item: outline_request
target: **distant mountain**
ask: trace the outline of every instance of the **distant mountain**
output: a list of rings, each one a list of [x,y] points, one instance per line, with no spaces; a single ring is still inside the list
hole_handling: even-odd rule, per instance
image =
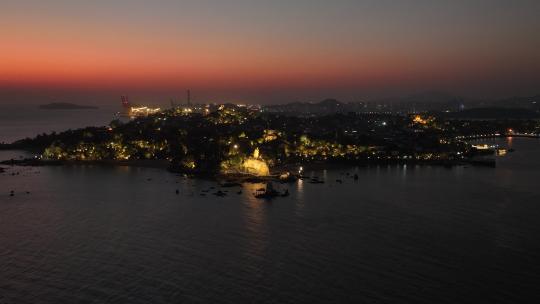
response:
[[[427,102],[432,103],[446,103],[461,102],[464,100],[463,98],[446,92],[434,91],[426,91],[428,92],[423,92],[412,95],[407,96],[402,99],[402,101],[415,102],[423,103]]]
[[[428,91],[402,97],[387,98],[363,102],[350,102],[346,103],[330,98],[317,103],[296,102],[278,105],[265,106],[265,110],[269,112],[281,113],[285,115],[325,115],[337,113],[360,112],[388,112],[413,113],[430,111],[437,112],[458,112],[480,108],[488,108],[492,110],[467,112],[468,115],[483,117],[491,117],[500,115],[501,109],[526,109],[533,112],[524,112],[514,111],[510,114],[516,117],[533,117],[534,112],[540,113],[540,95],[529,97],[515,97],[497,100],[480,100],[468,99],[445,92],[433,91]]]
[[[493,106],[502,107],[522,108],[526,108],[534,110],[540,110],[540,94],[535,96],[525,97],[515,97],[507,98],[499,100],[492,102]]]
[[[330,107],[337,107],[342,106],[345,104],[335,99],[326,99],[318,103],[319,106]]]
[[[48,110],[70,110],[89,109],[98,109],[98,107],[94,106],[80,105],[69,103],[48,103],[50,104],[39,105],[40,110],[41,109]]]
[[[523,108],[495,107],[480,107],[466,110],[458,112],[446,113],[444,117],[459,119],[536,119],[540,118],[540,113],[534,111],[530,109]]]
[[[464,102],[464,98],[446,92],[436,91],[427,91],[410,95],[399,97],[381,99],[369,102],[373,104],[385,105],[395,111],[415,112],[430,111],[456,111],[463,107]]]
[[[335,99],[326,99],[320,102],[316,103],[295,102],[286,104],[278,105],[273,105],[265,107],[268,112],[275,112],[293,114],[320,115],[323,114],[339,113],[352,111],[350,105],[352,104],[343,103]]]

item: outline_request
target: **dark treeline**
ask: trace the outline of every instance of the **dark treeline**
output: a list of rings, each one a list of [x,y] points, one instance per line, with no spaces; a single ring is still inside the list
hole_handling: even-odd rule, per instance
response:
[[[197,113],[179,114],[175,111],[168,111],[145,117],[140,117],[124,123],[118,120],[114,121],[107,127],[93,127],[56,133],[38,135],[32,139],[24,139],[2,147],[25,149],[40,153],[44,159],[89,161],[102,160],[128,161],[150,159],[168,160],[176,170],[194,172],[233,172],[251,170],[253,166],[258,168],[316,161],[439,160],[453,160],[465,158],[472,150],[470,146],[456,137],[483,134],[506,134],[510,132],[539,132],[539,123],[535,120],[467,120],[447,119],[443,116],[425,114],[421,115],[401,115],[389,114],[347,113],[308,117],[287,116],[276,113],[263,113],[232,105],[226,105],[213,112],[205,114]]]

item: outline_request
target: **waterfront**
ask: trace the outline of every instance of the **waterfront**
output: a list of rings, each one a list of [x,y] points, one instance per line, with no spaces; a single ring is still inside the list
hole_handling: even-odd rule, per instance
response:
[[[247,302],[270,303],[343,303],[347,302],[426,303],[530,302],[537,295],[535,282],[540,274],[540,246],[535,239],[540,232],[540,191],[537,186],[540,175],[540,141],[533,139],[496,140],[501,146],[511,145],[517,151],[497,160],[497,168],[408,166],[381,166],[311,171],[306,173],[325,179],[326,184],[311,184],[305,181],[288,185],[290,196],[269,202],[252,197],[258,184],[245,184],[241,195],[232,188],[226,197],[201,196],[202,190],[218,186],[213,181],[183,178],[159,169],[97,166],[12,168],[0,176],[1,193],[0,200],[0,303],[149,303],[234,303]],[[359,181],[347,177],[343,172],[358,173]],[[10,189],[15,191],[15,197],[8,197]]]

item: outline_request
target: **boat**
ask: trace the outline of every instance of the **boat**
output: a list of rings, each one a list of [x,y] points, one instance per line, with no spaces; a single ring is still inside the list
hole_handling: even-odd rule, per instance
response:
[[[217,196],[221,197],[226,196],[226,193],[220,190],[216,192],[215,191],[214,195]]]
[[[468,161],[471,165],[476,166],[495,167],[496,167],[496,160],[492,158],[475,158],[477,159],[472,159]]]
[[[298,177],[294,175],[289,172],[285,172],[279,176],[279,179],[281,183],[285,183],[294,182],[298,180]]]
[[[314,176],[309,182],[313,184],[323,184],[326,182],[322,180],[318,180],[320,179],[316,176]]]
[[[241,187],[242,185],[240,183],[231,181],[227,181],[223,183],[220,186],[224,188],[237,187]]]
[[[258,198],[265,199],[269,199],[280,196],[284,196],[279,191],[275,190],[272,183],[270,182],[269,182],[266,187],[266,189],[262,188],[257,190],[256,194],[255,192],[255,197]],[[284,194],[286,193],[288,196],[288,189]],[[263,191],[258,191],[261,190]]]

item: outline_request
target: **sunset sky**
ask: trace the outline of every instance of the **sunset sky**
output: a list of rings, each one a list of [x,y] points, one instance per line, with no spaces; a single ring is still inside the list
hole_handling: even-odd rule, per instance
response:
[[[268,103],[317,100],[327,97],[335,97],[350,101],[376,96],[389,96],[429,90],[440,90],[462,95],[499,97],[540,93],[540,0],[476,0],[432,1],[348,0],[325,1],[319,0],[156,0],[151,1],[92,0],[2,0],[0,11],[0,102],[16,99],[49,98],[90,100],[101,103],[126,93],[148,99],[181,96],[188,87],[201,102],[226,99],[231,101]]]

